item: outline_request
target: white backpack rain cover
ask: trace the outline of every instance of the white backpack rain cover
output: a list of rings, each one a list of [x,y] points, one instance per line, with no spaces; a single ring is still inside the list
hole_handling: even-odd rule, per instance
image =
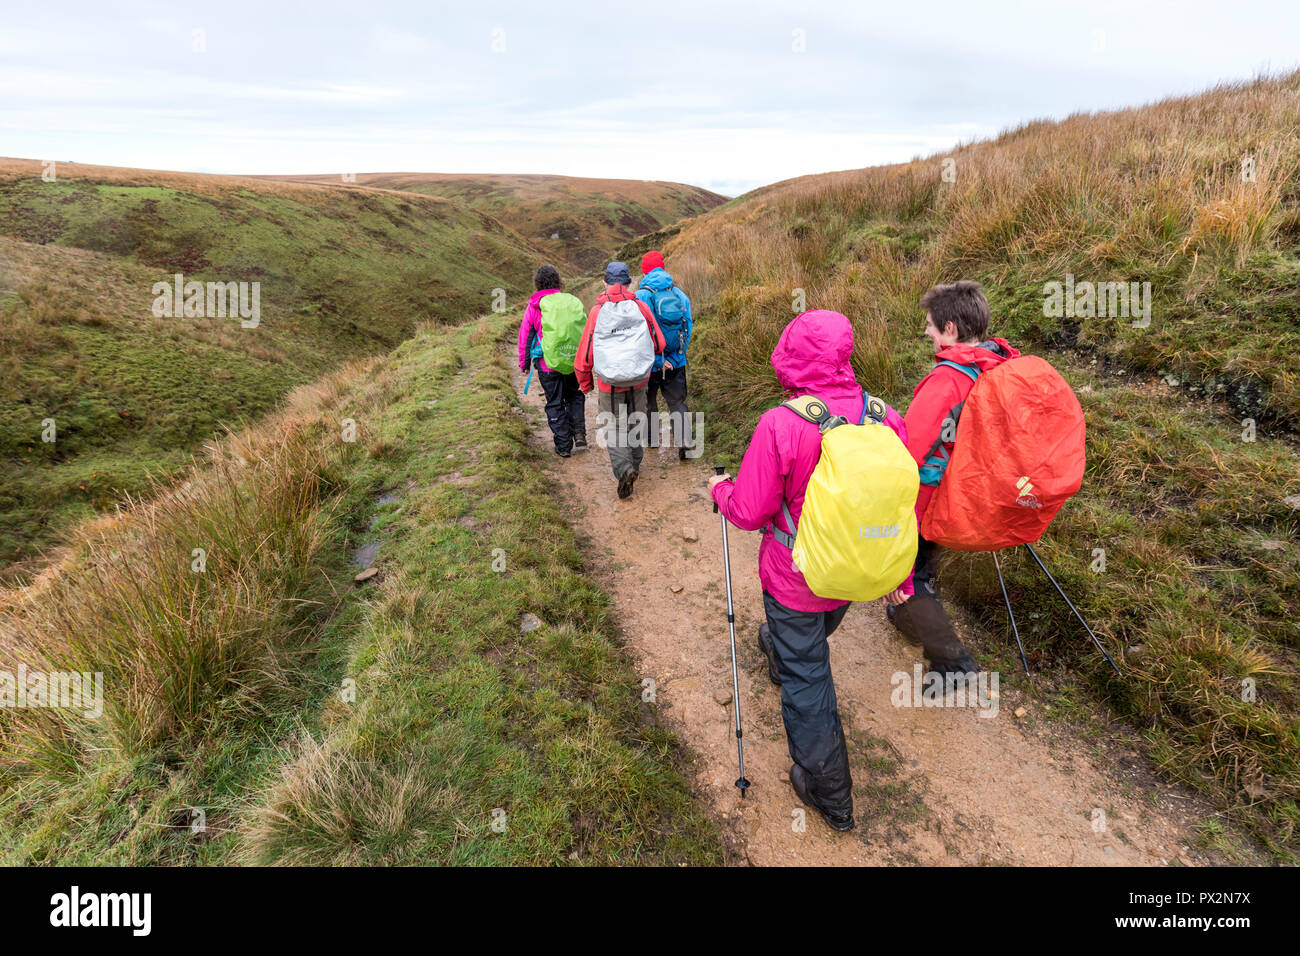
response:
[[[651,373],[655,357],[654,345],[646,319],[635,298],[602,303],[592,335],[593,371],[600,380],[613,387],[629,387],[641,384]]]

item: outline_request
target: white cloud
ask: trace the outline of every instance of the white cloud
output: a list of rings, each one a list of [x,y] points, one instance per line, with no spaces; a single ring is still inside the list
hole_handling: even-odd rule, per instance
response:
[[[396,29],[385,24],[377,24],[371,28],[368,50],[372,55],[389,56],[417,55],[427,53],[431,48],[430,42],[422,36],[408,31]]]
[[[539,172],[688,181],[729,191],[793,176],[923,156],[1034,118],[1135,104],[1249,76],[1266,61],[1279,68],[1294,64],[1300,5],[1279,0],[1231,6],[1212,1],[1081,0],[1048,5],[1019,0],[862,5],[754,0],[741,5],[677,0],[620,8],[612,26],[605,12],[559,0],[542,8],[515,0],[485,10],[382,0],[301,10],[247,0],[229,0],[206,26],[206,52],[193,52],[188,15],[153,0],[132,0],[111,10],[89,0],[67,0],[57,21],[39,7],[7,12],[0,43],[0,132],[6,153],[31,156],[64,155],[86,162],[215,171],[280,173],[323,169]],[[491,30],[506,30],[507,52],[492,54]],[[805,30],[807,51],[793,51],[792,30]]]

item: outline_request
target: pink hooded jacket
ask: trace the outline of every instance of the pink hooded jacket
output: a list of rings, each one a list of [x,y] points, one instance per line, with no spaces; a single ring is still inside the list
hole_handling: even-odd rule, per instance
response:
[[[520,371],[526,371],[528,367],[528,343],[530,336],[535,334],[540,343],[542,336],[542,317],[539,305],[540,300],[547,295],[562,291],[558,289],[542,289],[531,294],[519,331],[518,348],[518,359]],[[540,371],[551,372],[544,359],[539,358],[536,363]]]
[[[762,414],[734,481],[718,482],[712,490],[713,498],[726,518],[737,527],[748,531],[764,528],[771,522],[789,533],[781,508],[783,498],[798,525],[807,484],[819,460],[821,438],[817,426],[785,408],[777,407]],[[841,314],[826,310],[809,310],[796,317],[783,332],[770,360],[788,399],[811,393],[825,402],[832,414],[841,415],[856,423],[862,418],[864,390],[856,383],[850,360],[854,345],[850,322]],[[759,574],[762,587],[780,603],[797,611],[818,612],[830,611],[848,602],[815,596],[792,561],[791,552],[765,530],[759,553]],[[906,429],[901,416],[889,406],[884,421],[906,445]],[[902,589],[910,595],[913,585],[910,574]]]

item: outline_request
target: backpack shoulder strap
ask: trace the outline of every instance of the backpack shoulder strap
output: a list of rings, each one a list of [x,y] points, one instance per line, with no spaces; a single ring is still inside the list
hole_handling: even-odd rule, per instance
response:
[[[810,395],[806,395],[783,402],[782,406],[792,411],[805,420],[818,426],[820,432],[824,433],[829,429],[846,422],[843,417],[831,415],[827,406],[822,400]]]
[[[935,365],[943,365],[958,370],[970,378],[972,382],[977,380],[982,370],[977,366],[966,365],[949,360],[941,360]]]
[[[659,290],[651,288],[646,288],[649,295],[649,301],[647,304],[657,321],[660,312],[659,299],[660,295]]]
[[[956,431],[966,400],[963,400],[952,407],[941,423],[939,433],[919,467],[921,485],[937,486],[941,480],[950,461],[950,456],[945,446],[948,441],[955,440]],[[971,379],[973,383],[977,381],[982,371],[978,366],[970,366],[948,360],[940,360],[936,365],[944,365],[956,369]],[[946,440],[945,431],[953,437]]]
[[[792,550],[795,542],[795,535],[796,525],[786,502],[782,498],[781,507],[789,532],[777,528],[774,522],[768,525],[775,539],[788,549]]]

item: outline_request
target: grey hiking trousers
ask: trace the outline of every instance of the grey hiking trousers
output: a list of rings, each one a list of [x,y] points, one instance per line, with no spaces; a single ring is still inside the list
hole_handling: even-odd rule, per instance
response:
[[[648,425],[646,413],[646,392],[645,385],[634,389],[598,393],[598,406],[599,440],[609,451],[611,465],[615,478],[621,480],[629,471],[639,471],[642,460]]]

